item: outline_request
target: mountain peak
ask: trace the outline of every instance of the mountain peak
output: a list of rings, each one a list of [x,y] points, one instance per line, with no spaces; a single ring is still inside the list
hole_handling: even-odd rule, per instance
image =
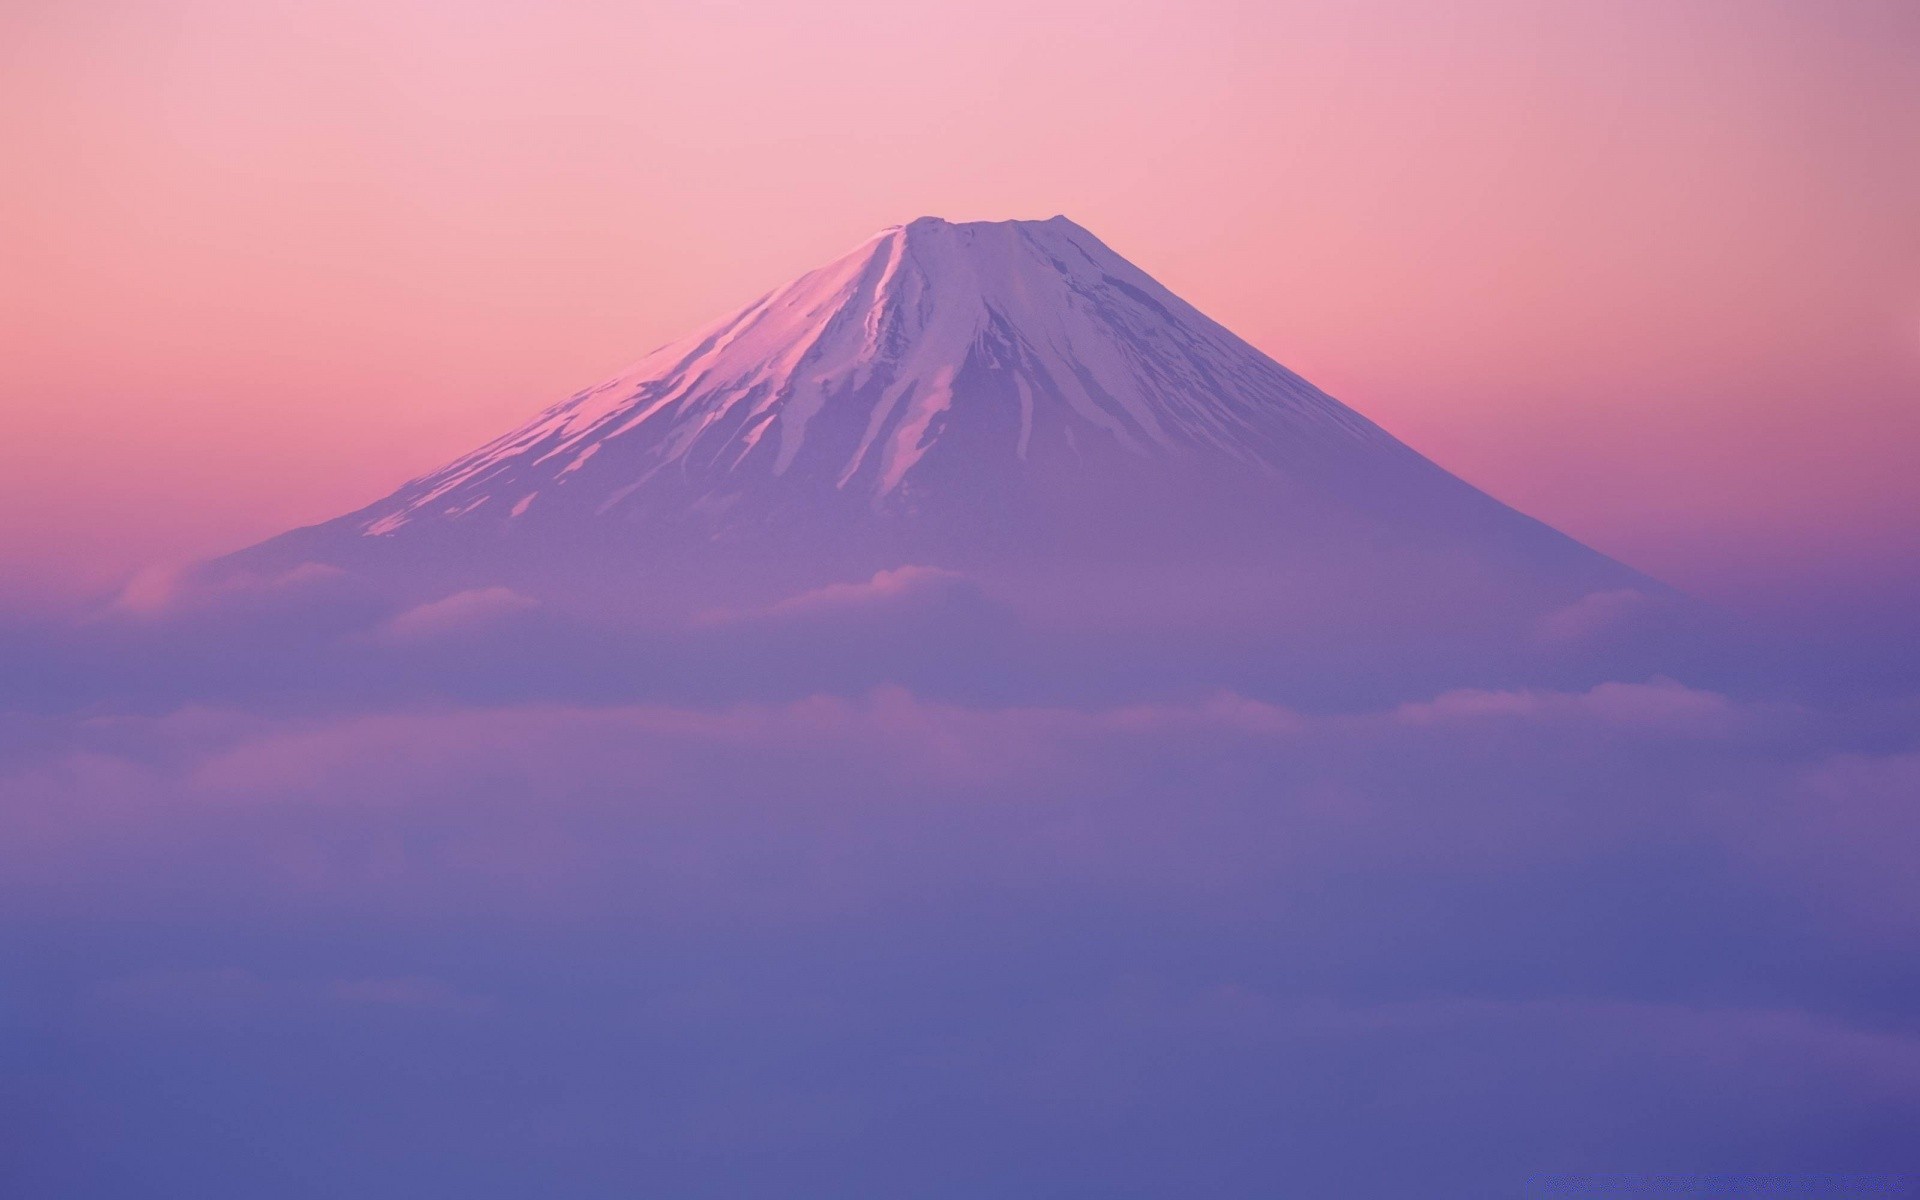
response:
[[[1081,249],[1095,255],[1106,255],[1118,259],[1098,238],[1062,214],[1044,219],[1015,219],[992,221],[952,221],[936,216],[923,216],[905,224],[885,228],[871,241],[884,242],[897,237],[913,247],[947,247],[956,253],[988,256],[1013,253],[1025,246],[1050,246],[1057,252],[1053,261],[1026,256],[1015,259],[1018,265],[1028,269],[1045,266],[1058,270],[1064,265],[1059,255]]]
[[[1080,229],[1078,225],[1062,214],[1057,214],[1049,218],[1039,219],[1009,219],[993,221],[986,220],[957,222],[933,215],[924,215],[902,225],[890,226],[884,232],[899,229],[906,230],[944,228],[967,230],[982,230],[1008,228],[1021,228],[1038,229],[1047,227]]]
[[[1317,443],[1393,445],[1379,430],[1219,326],[1063,215],[1040,221],[955,222],[928,216],[882,231],[858,248],[643,359],[627,372],[569,398],[490,445],[410,485],[363,516],[364,533],[383,536],[423,520],[513,521],[556,505],[596,516],[615,514],[663,478],[697,508],[731,511],[764,490],[841,492],[882,508],[917,503],[941,459],[945,475],[1006,482],[1064,463],[1117,456],[1138,461],[1205,456],[1257,470],[1277,470]]]

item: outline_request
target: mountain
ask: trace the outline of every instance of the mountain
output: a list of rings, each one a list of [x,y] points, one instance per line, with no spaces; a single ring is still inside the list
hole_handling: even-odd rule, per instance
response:
[[[1196,310],[1071,220],[957,223],[927,217],[894,228],[539,414],[522,426],[356,512],[231,557],[226,565],[335,564],[421,597],[495,583],[574,609],[610,607],[656,620],[747,609],[909,568],[969,579],[1037,619],[1075,626],[1260,629],[1260,637],[1360,644],[1523,637],[1558,610],[1594,595],[1664,595],[1664,588],[1469,487]]]
[[[1305,457],[1400,450],[1383,432],[1211,321],[1063,216],[1046,221],[954,224],[930,217],[883,231],[849,254],[650,354],[628,372],[569,398],[513,432],[418,480],[351,519],[369,537],[393,536],[424,522],[504,524],[563,511],[573,518],[625,518],[654,506],[659,519],[690,509],[711,515],[716,527],[744,528],[764,519],[786,497],[841,498],[877,513],[908,513],[956,488],[999,487],[1078,459],[1119,454],[1164,464],[1216,459],[1276,473]]]

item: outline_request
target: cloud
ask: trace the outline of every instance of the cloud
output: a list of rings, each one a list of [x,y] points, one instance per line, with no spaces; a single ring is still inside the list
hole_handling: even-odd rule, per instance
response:
[[[963,573],[929,566],[909,565],[878,571],[867,580],[831,584],[797,594],[758,608],[713,610],[697,616],[698,624],[724,625],[742,622],[829,617],[837,615],[882,613],[959,597],[974,598],[980,594],[976,584]]]
[[[911,565],[880,571],[865,582],[831,585],[800,594],[777,603],[768,610],[771,614],[791,615],[865,607],[948,593],[972,586],[971,581],[962,573],[931,567]]]
[[[962,572],[910,564],[880,571],[865,580],[826,585],[755,607],[707,611],[696,615],[677,639],[687,659],[700,661],[710,677],[743,679],[765,696],[827,691],[849,694],[899,684],[923,691],[973,695],[1001,690],[1034,662],[1031,638],[1013,612]]]
[[[208,712],[47,725],[0,783],[16,835],[0,855],[38,905],[68,903],[47,867],[122,864],[107,893],[172,902],[239,888],[261,902],[372,905],[394,917],[474,902],[489,910],[649,906],[671,892],[682,917],[754,911],[775,922],[884,904],[913,892],[960,894],[985,873],[1009,887],[1118,886],[1209,905],[1274,884],[1303,889],[1336,867],[1347,885],[1377,874],[1381,900],[1484,884],[1496,872],[1641,854],[1657,857],[1689,842],[1748,850],[1753,815],[1728,810],[1723,796],[1775,796],[1794,819],[1819,820],[1805,778],[1863,803],[1861,828],[1881,837],[1895,785],[1828,769],[1802,728],[1768,722],[1769,709],[1669,682],[1605,684],[1582,692],[1456,692],[1374,713],[1313,715],[1229,694],[1095,709],[1041,706],[986,708],[924,700],[896,687],[850,698],[723,706],[526,704],[266,719]],[[1843,885],[1812,861],[1745,882]],[[715,889],[756,856],[787,863],[751,888]],[[180,864],[218,851],[199,879]]]
[[[321,591],[350,579],[349,573],[337,566],[308,561],[275,573],[237,570],[214,574],[201,567],[156,567],[139,572],[123,586],[110,605],[112,613],[150,619]]]
[[[1455,690],[1426,701],[1401,705],[1396,712],[1399,719],[1412,724],[1510,720],[1541,722],[1587,722],[1617,727],[1656,730],[1690,736],[1720,736],[1735,730],[1743,718],[1743,710],[1723,694],[1687,687],[1667,678],[1643,683],[1605,682],[1583,692]]]
[[[1761,872],[1798,894],[1829,919],[1840,921],[1862,938],[1899,940],[1920,936],[1920,903],[1916,903],[1912,848],[1920,843],[1920,752],[1907,750],[1882,754],[1851,752],[1795,763],[1777,785],[1722,802],[1721,811],[1732,833],[1731,846]]]
[[[40,1073],[0,1085],[0,1106],[47,1113],[29,1151],[42,1171],[79,1160],[103,1127],[130,1162],[201,1162],[224,1143],[274,1151],[220,1162],[269,1192],[289,1163],[349,1192],[395,1164],[475,1188],[503,1170],[548,1179],[557,1163],[611,1192],[689,1191],[721,1169],[731,1195],[789,1195],[797,1171],[839,1194],[898,1194],[936,1176],[958,1197],[995,1183],[1030,1195],[1120,1188],[1246,1196],[1282,1177],[1314,1195],[1513,1196],[1533,1174],[1634,1165],[1712,1170],[1730,1163],[1893,1171],[1913,1166],[1904,1132],[1920,1114],[1920,1052],[1902,1022],[1917,891],[1907,868],[1918,745],[1902,709],[1819,714],[1658,679],[1567,689],[1453,689],[1410,704],[1319,714],[1220,690],[1093,705],[940,701],[900,688],[747,703],[398,703],[379,709],[7,717],[0,726],[0,931],[28,949],[5,1001]],[[370,1168],[339,1147],[385,1147]]]
[[[1537,639],[1548,644],[1581,644],[1617,630],[1655,608],[1653,599],[1637,589],[1616,589],[1587,594],[1573,603],[1547,613],[1537,620],[1533,631]]]
[[[507,588],[497,586],[463,591],[411,608],[388,619],[377,630],[377,637],[390,642],[403,643],[423,641],[477,632],[517,616],[535,611],[541,606],[537,600]]]

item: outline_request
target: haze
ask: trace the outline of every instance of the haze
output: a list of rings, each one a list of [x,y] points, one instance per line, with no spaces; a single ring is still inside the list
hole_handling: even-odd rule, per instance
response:
[[[1920,154],[1920,16],[1906,3],[1313,4],[814,4],[808,6],[182,3],[13,4],[0,19],[0,147],[16,169],[0,203],[0,405],[0,570],[15,601],[43,602],[114,584],[138,567],[212,554],[356,506],[884,226],[929,212],[958,219],[1071,215],[1229,327],[1498,497],[1677,585],[1749,610],[1894,614],[1920,595],[1920,487],[1908,459],[1920,426]]]
[[[522,1200],[526,1197],[1317,1200],[1920,1196],[1920,471],[1920,9],[1909,0],[1040,3],[27,0],[0,21],[0,1186],[7,1200]]]

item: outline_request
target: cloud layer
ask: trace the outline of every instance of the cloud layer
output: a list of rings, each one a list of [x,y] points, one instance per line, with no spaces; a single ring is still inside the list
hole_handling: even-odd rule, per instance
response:
[[[147,715],[6,718],[0,906],[15,976],[4,1108],[16,1118],[7,1169],[43,1194],[410,1195],[432,1185],[476,1195],[634,1191],[695,1195],[1132,1195],[1519,1196],[1550,1172],[1914,1171],[1908,1128],[1920,1114],[1920,1033],[1910,1023],[1916,744],[1893,712],[1880,722],[1652,680],[1575,689],[1455,691],[1370,711],[1313,714],[1230,693],[1092,707],[960,704],[887,686],[861,695],[716,705],[517,702],[275,716],[207,706]]]

